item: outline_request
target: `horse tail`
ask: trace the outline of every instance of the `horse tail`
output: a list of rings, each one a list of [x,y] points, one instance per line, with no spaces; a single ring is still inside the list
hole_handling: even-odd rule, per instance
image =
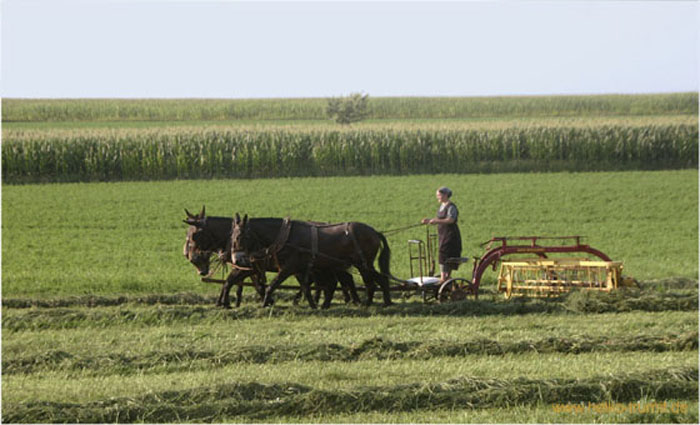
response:
[[[382,247],[378,260],[378,264],[380,269],[381,274],[396,281],[404,282],[404,280],[397,278],[391,274],[390,269],[390,263],[391,253],[390,248],[387,241],[385,237],[381,232],[377,232],[377,234],[380,239]]]

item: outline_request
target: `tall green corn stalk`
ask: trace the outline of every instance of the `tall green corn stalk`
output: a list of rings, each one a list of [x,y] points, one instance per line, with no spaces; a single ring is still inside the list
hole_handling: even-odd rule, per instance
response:
[[[326,120],[327,98],[275,99],[35,99],[12,99],[2,98],[2,122],[83,121],[186,121],[271,120]],[[522,117],[548,117],[627,115],[698,114],[698,92],[684,93],[637,95],[548,96],[512,97],[371,97],[368,119],[444,119],[505,116]]]
[[[506,172],[529,171],[572,171],[682,168],[698,167],[698,127],[691,125],[657,125],[645,127],[607,126],[586,128],[542,127],[489,130],[401,130],[309,131],[263,130],[259,131],[211,130],[156,134],[122,134],[111,132],[15,139],[9,138],[2,143],[2,164],[3,182],[10,183],[41,181],[91,181],[207,178],[231,177],[242,178],[295,176],[328,176],[393,174]]]

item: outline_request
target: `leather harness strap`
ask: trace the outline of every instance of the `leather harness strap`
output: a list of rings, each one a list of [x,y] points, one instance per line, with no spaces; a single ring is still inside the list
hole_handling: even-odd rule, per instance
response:
[[[280,230],[274,242],[267,248],[265,250],[266,255],[275,255],[282,249],[286,242],[289,236],[291,229],[291,222],[290,217],[284,217]]]
[[[292,224],[290,218],[291,217],[285,217],[282,222],[278,235],[271,245],[256,252],[249,255],[250,260],[253,265],[259,267],[261,266],[255,264],[255,262],[273,260],[279,272],[280,267],[277,254],[286,244],[290,234]]]
[[[275,240],[270,246],[250,255],[251,262],[255,262],[267,259],[272,259],[279,270],[280,267],[277,258],[277,254],[287,243],[291,230],[292,223],[289,217],[285,217]],[[319,227],[331,227],[337,225],[320,225],[307,223],[310,228],[311,244],[310,249],[311,257],[308,268],[309,271],[315,262],[316,258],[320,255],[329,258],[333,258],[319,252],[319,238],[318,231]],[[352,222],[345,222],[345,234],[349,237],[353,244],[355,252],[360,261],[363,268],[367,269],[368,265],[357,240],[350,228]],[[308,249],[288,244],[292,248],[303,250]]]
[[[310,229],[311,231],[311,263],[313,264],[318,253],[318,227],[314,225],[312,225]]]
[[[350,224],[352,223],[346,222],[345,225],[345,234],[350,237],[351,240],[354,246],[356,253],[360,259],[363,267],[365,269],[369,268],[368,267],[365,257],[362,254],[362,252],[354,234],[350,229]]]

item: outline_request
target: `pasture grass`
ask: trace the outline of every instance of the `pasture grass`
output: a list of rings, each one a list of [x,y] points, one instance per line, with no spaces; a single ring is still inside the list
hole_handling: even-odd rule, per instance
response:
[[[644,280],[677,276],[698,279],[698,170],[675,171],[474,175],[436,175],[395,177],[297,178],[254,180],[217,180],[129,183],[51,184],[3,187],[2,210],[3,297],[49,298],[59,296],[193,293],[212,294],[218,290],[210,284],[200,283],[195,271],[181,255],[186,232],[184,207],[196,212],[204,204],[209,215],[232,216],[237,212],[255,217],[274,216],[332,222],[362,221],[381,231],[417,224],[422,217],[434,216],[437,204],[433,195],[437,186],[451,186],[459,210],[464,256],[479,256],[484,252],[480,244],[494,236],[543,235],[585,235],[585,242],[624,263],[624,274]],[[425,238],[425,226],[387,236],[392,250],[392,274],[408,278],[407,238]],[[454,272],[456,276],[470,276],[471,263]],[[485,277],[484,290],[493,285],[495,275],[489,271]]]
[[[698,290],[659,294],[646,294],[638,298],[634,292],[625,290],[610,294],[600,294],[588,292],[579,295],[574,293],[562,299],[544,300],[519,299],[512,302],[500,300],[468,300],[457,303],[427,305],[416,302],[401,304],[386,308],[379,307],[365,308],[354,306],[341,306],[322,312],[290,305],[277,305],[273,308],[263,309],[253,305],[230,311],[226,311],[209,306],[123,306],[93,309],[77,308],[34,309],[13,311],[9,310],[3,318],[3,329],[12,332],[29,330],[72,329],[82,327],[98,328],[131,325],[150,327],[179,322],[196,323],[224,323],[255,319],[303,320],[309,317],[346,317],[365,318],[374,316],[383,317],[399,316],[404,317],[446,317],[459,318],[496,317],[504,315],[530,315],[560,313],[575,315],[593,313],[639,311],[651,312],[668,311],[697,311]]]
[[[698,422],[698,171],[679,171],[472,175],[454,174],[391,177],[295,178],[252,180],[208,180],[129,183],[2,185],[2,422],[339,423],[577,423]],[[212,306],[219,287],[201,282],[181,253],[185,235],[184,207],[195,213],[204,203],[210,215],[284,216],[330,222],[363,221],[382,231],[411,225],[436,212],[435,189],[445,184],[454,190],[466,256],[482,255],[480,243],[494,236],[582,234],[592,246],[625,263],[624,273],[641,280],[641,288],[606,294],[575,292],[557,300],[504,299],[494,291],[494,272],[486,273],[478,300],[442,305],[394,296],[397,305],[388,308],[345,306],[338,299],[328,312],[290,305],[291,293],[279,293],[275,307],[263,310],[249,288],[240,309],[225,311]],[[374,119],[342,129],[317,116],[326,100],[196,101],[22,101],[3,99],[3,140],[85,137],[100,139],[173,137],[204,132],[393,132],[484,131],[492,135],[507,129],[594,129],[625,128],[633,132],[673,125],[697,131],[697,92],[673,95],[455,99],[373,99]],[[408,277],[406,239],[425,238],[425,227],[390,235],[393,275]],[[630,406],[651,406],[680,403],[684,411],[633,411]],[[598,411],[589,404],[620,403],[626,411]],[[466,264],[455,275],[469,277],[472,264]]]
[[[574,422],[583,418],[692,422],[697,388],[697,310],[584,314],[563,311],[553,314],[466,316],[401,314],[414,307],[429,310],[444,306],[409,303],[390,308],[338,307],[327,312],[313,311],[305,307],[287,307],[287,313],[250,316],[248,320],[224,320],[237,312],[223,312],[211,306],[142,304],[129,303],[115,306],[58,306],[3,308],[3,367],[2,384],[3,420],[9,422],[367,422],[425,422],[435,410],[437,423],[476,420],[498,422],[525,412],[531,417]],[[684,413],[611,415],[592,412],[576,416],[553,411],[553,406],[586,403],[650,403],[678,401],[690,406]],[[69,317],[64,326],[21,330],[12,323],[31,322],[34,315],[60,324],[64,313]],[[154,310],[179,312],[157,322],[152,319]],[[93,320],[102,313],[123,320]],[[667,289],[663,293],[688,292],[687,287]],[[364,311],[361,317],[352,316],[352,311]],[[650,287],[642,290],[656,292],[660,288]]]
[[[532,174],[475,176],[442,175],[418,177],[181,181],[150,183],[70,184],[3,186],[2,388],[3,420],[9,422],[310,422],[525,422],[529,419],[546,422],[697,422],[697,170],[665,172]],[[226,312],[212,306],[218,286],[202,283],[180,252],[185,234],[183,207],[195,212],[204,203],[211,215],[292,216],[296,218],[331,221],[360,220],[382,230],[406,226],[435,213],[434,189],[445,183],[454,189],[467,256],[482,253],[479,243],[495,235],[585,233],[587,242],[625,264],[625,272],[642,280],[641,289],[622,290],[612,294],[574,293],[557,300],[505,300],[493,290],[494,273],[488,274],[479,300],[446,305],[422,304],[416,297],[388,308],[343,306],[338,299],[327,312],[292,306],[289,293],[280,292],[277,306],[263,310],[248,287],[242,308]],[[687,413],[555,413],[552,405],[610,401],[625,403],[686,402]],[[393,274],[407,277],[406,238],[424,238],[425,227],[390,236]],[[469,276],[469,265],[456,273]]]
[[[263,419],[272,416],[299,414],[413,411],[467,406],[479,408],[504,407],[542,403],[635,402],[641,397],[662,401],[672,399],[693,400],[698,392],[696,353],[691,362],[673,359],[674,366],[658,368],[667,363],[663,358],[640,355],[637,360],[654,363],[657,368],[650,368],[648,362],[640,369],[618,360],[599,357],[586,360],[582,356],[551,360],[538,354],[536,362],[531,358],[499,359],[497,364],[487,357],[463,358],[458,364],[446,364],[440,361],[420,362],[382,362],[370,365],[344,364],[342,373],[330,362],[323,362],[301,371],[293,364],[283,365],[281,374],[271,377],[274,383],[266,384],[269,369],[252,371],[255,381],[245,379],[245,367],[221,371],[226,378],[212,385],[220,375],[210,376],[204,385],[199,374],[171,375],[149,381],[148,392],[139,395],[133,393],[138,384],[127,377],[103,380],[97,386],[88,380],[71,379],[55,397],[64,401],[38,399],[30,394],[24,394],[29,402],[4,401],[4,417],[27,422],[113,422],[119,418],[123,421],[216,421],[223,416],[242,414],[251,419]],[[536,370],[536,374],[548,373],[547,379],[528,378],[528,368],[519,367],[523,364],[550,368]],[[79,402],[65,400],[74,382],[80,382],[83,393],[75,394]],[[568,371],[575,371],[577,376],[561,377],[555,365],[562,366],[563,359]],[[90,401],[96,392],[92,391],[87,395],[84,388],[109,389],[98,400]],[[178,390],[158,390],[153,387],[174,383],[168,379],[177,378]],[[125,383],[131,383],[128,397],[116,395]],[[479,375],[461,374],[475,367],[479,367]],[[60,377],[48,375],[50,385],[62,381]],[[357,385],[356,378],[374,383],[370,386]],[[517,377],[511,378],[513,368],[520,369]],[[343,387],[343,381],[350,381],[355,386]]]
[[[3,349],[12,355],[37,354],[52,350],[62,350],[80,355],[116,352],[126,350],[157,351],[159,347],[166,351],[194,349],[217,351],[248,346],[292,347],[304,345],[331,344],[354,346],[379,338],[396,342],[447,343],[453,344],[471,340],[490,340],[500,343],[557,338],[578,339],[584,337],[592,338],[627,339],[635,335],[646,336],[677,335],[688,334],[698,329],[697,311],[638,312],[605,313],[590,315],[548,314],[454,317],[443,315],[412,317],[399,314],[358,317],[346,316],[328,317],[318,314],[223,321],[215,314],[213,320],[177,320],[146,326],[136,319],[117,326],[91,326],[86,322],[79,327],[63,329],[14,330],[7,326],[3,327]],[[5,308],[2,316],[12,317],[16,311]],[[91,345],[83,347],[82,342],[92,337]],[[136,347],[131,344],[136,337],[140,340]]]
[[[91,370],[81,371],[67,370],[43,371],[27,374],[2,374],[3,405],[32,401],[71,403],[92,402],[115,397],[137,397],[153,392],[182,391],[228,383],[255,383],[263,385],[298,385],[323,390],[350,390],[369,386],[380,387],[396,387],[415,384],[437,384],[461,377],[470,377],[482,379],[591,379],[601,376],[613,376],[625,374],[652,374],[656,371],[669,371],[695,369],[696,380],[698,351],[677,352],[635,352],[632,356],[617,352],[572,354],[550,353],[522,353],[497,356],[467,355],[456,357],[438,357],[427,360],[402,359],[401,361],[376,359],[353,362],[321,361],[290,361],[271,364],[241,363],[211,368],[194,367],[190,370],[170,369],[166,361],[147,372],[102,374],[94,374]]]
[[[262,423],[698,423],[698,403],[694,401],[676,400],[668,400],[665,408],[651,401],[618,405],[614,404],[576,404],[560,406],[556,404],[538,404],[534,406],[512,406],[507,409],[502,408],[472,409],[467,408],[437,409],[426,411],[398,412],[380,412],[340,414],[318,414],[306,416],[284,416],[263,420]],[[242,417],[230,417],[222,422],[241,423],[247,420]],[[647,409],[647,413],[635,413],[638,411]],[[561,411],[568,408],[572,410]]]
[[[165,321],[145,327],[141,317],[148,314],[146,310],[129,315],[135,319],[122,322],[115,320],[105,327],[94,327],[93,321],[73,322],[62,328],[17,330],[12,324],[19,320],[32,321],[28,315],[17,316],[6,308],[3,326],[3,374],[34,373],[62,370],[98,374],[152,373],[164,366],[170,371],[217,368],[239,363],[271,364],[292,361],[356,361],[396,359],[424,359],[470,355],[502,355],[528,353],[559,353],[564,354],[647,351],[660,352],[697,350],[697,312],[620,313],[579,316],[563,315],[499,316],[487,318],[375,316],[366,318],[338,317],[308,317],[289,320],[277,318],[240,321],[207,321],[187,320]]]

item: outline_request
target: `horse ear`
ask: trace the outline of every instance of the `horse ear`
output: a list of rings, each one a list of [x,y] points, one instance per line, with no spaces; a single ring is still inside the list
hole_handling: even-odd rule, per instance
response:
[[[203,205],[201,212],[199,214],[199,218],[204,218],[205,216],[205,206]]]
[[[245,226],[247,224],[248,220],[248,216],[249,215],[245,214],[243,220],[243,225]]]
[[[194,217],[190,217],[185,220],[183,220],[183,222],[189,225],[191,225],[199,227],[201,226],[201,221],[198,219]]]
[[[236,212],[235,217],[235,223],[240,223],[241,219],[239,214],[240,213]]]
[[[196,217],[192,214],[185,208],[186,216],[187,214],[188,218],[192,218]]]

